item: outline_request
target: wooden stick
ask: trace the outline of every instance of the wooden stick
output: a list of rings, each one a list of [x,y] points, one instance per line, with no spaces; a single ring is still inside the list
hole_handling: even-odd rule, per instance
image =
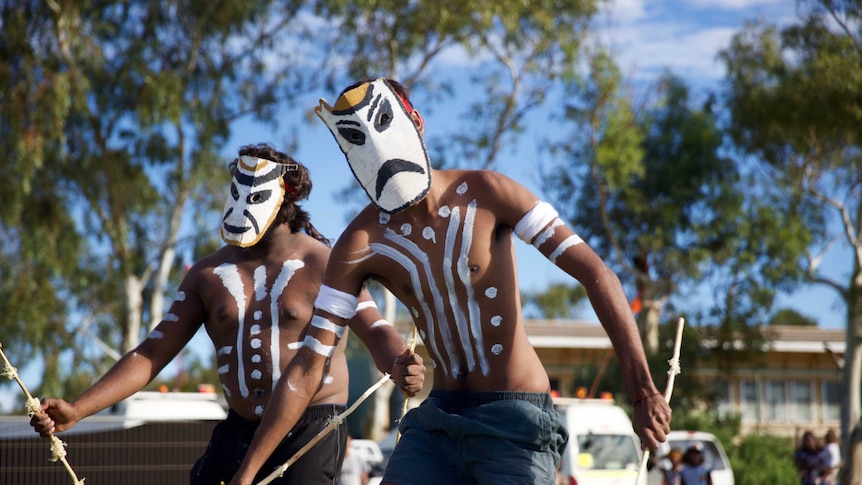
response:
[[[410,353],[414,353],[417,342],[417,328],[414,323],[411,337],[408,342],[408,346]],[[409,398],[405,394],[403,403],[402,404],[401,416],[399,420],[399,425],[401,419],[403,419],[407,411],[408,404]],[[395,443],[397,444],[400,440],[401,433],[400,432],[400,425],[396,434]]]
[[[16,368],[12,366],[2,349],[2,343],[0,343],[0,356],[4,362],[4,375],[10,379],[15,380],[26,396],[27,402],[26,404],[28,416],[32,417],[35,414],[41,412],[41,404],[39,400],[33,397],[19,376]],[[52,455],[51,461],[61,461],[71,477],[75,485],[84,485],[84,479],[79,479],[65,458],[66,454],[66,444],[54,435],[52,433],[49,438],[51,442],[50,447]]]
[[[332,418],[325,428],[322,430],[286,462],[278,467],[269,475],[256,485],[265,485],[282,476],[287,469],[306,453],[325,436],[338,426],[343,423],[344,419],[348,416],[375,391],[389,379],[390,375],[387,373],[382,376],[380,380],[368,389],[357,399],[355,403],[342,413]]]
[[[679,363],[679,359],[682,337],[682,333],[684,325],[684,320],[681,316],[678,321],[673,356],[669,361],[668,380],[664,396],[665,401],[669,404],[671,399],[675,378],[681,371]],[[650,452],[649,450],[645,450],[640,463],[638,473],[636,484],[640,484],[640,477],[646,474],[646,470]]]

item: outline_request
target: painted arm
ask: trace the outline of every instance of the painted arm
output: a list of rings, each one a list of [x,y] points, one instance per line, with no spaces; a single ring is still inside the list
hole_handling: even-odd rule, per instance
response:
[[[380,372],[389,374],[400,390],[408,396],[413,396],[421,390],[424,383],[425,371],[423,360],[419,355],[409,351],[403,338],[395,329],[391,323],[385,320],[367,290],[363,289],[361,294],[357,314],[351,319],[349,324],[351,329],[370,352],[377,368]]]
[[[551,205],[540,201],[527,189],[511,179],[500,177],[490,192],[498,195],[494,198],[499,201],[501,222],[512,227],[519,238],[534,246],[553,263],[580,282],[585,288],[590,301],[602,325],[610,339],[623,371],[627,392],[635,399],[633,426],[644,448],[654,450],[664,441],[669,430],[671,411],[661,392],[657,390],[650,373],[645,353],[636,323],[618,277],[590,247],[565,224]]]
[[[189,280],[193,278],[191,270],[180,287],[178,294],[184,298],[176,298],[162,322],[133,350],[125,355],[102,377],[74,401],[70,403],[60,398],[46,398],[41,401],[42,412],[34,414],[30,421],[31,426],[43,437],[70,429],[80,420],[123,400],[140,390],[155,378],[164,367],[176,356],[195,334],[205,317],[203,307]]]

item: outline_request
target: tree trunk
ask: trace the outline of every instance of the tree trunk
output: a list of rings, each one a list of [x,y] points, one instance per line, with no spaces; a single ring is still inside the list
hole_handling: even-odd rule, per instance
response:
[[[860,422],[860,399],[862,395],[860,388],[862,384],[862,339],[860,335],[862,328],[862,274],[856,273],[860,275],[852,281],[848,292],[847,303],[847,315],[846,346],[844,356],[845,360],[842,377],[842,387],[846,393],[843,397],[841,414],[842,450],[844,464],[842,468],[843,484],[855,484],[862,485],[862,422]]]
[[[139,338],[142,319],[141,313],[143,302],[142,294],[143,288],[137,276],[133,275],[128,275],[125,281],[125,312],[124,319],[126,327],[121,346],[122,354],[127,353],[136,347],[139,342]]]

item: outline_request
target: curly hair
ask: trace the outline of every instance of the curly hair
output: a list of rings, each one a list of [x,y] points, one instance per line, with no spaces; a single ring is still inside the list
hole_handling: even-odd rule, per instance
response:
[[[301,230],[330,247],[331,242],[316,230],[310,221],[310,214],[296,203],[309,197],[312,188],[312,184],[308,169],[303,165],[290,156],[277,150],[269,144],[259,143],[260,144],[246,145],[241,147],[238,152],[238,156],[249,156],[264,159],[283,164],[295,164],[298,169],[286,171],[283,176],[286,189],[285,197],[279,212],[277,224],[288,224],[291,232],[297,232]],[[231,173],[235,168],[235,162],[230,165]]]

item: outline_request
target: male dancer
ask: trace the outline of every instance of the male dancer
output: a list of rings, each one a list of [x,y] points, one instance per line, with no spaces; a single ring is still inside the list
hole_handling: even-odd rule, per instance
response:
[[[644,448],[655,450],[668,432],[672,412],[652,380],[636,325],[617,276],[558,216],[556,211],[520,184],[499,173],[485,170],[432,170],[423,142],[424,120],[411,105],[407,91],[396,82],[383,78],[349,85],[332,107],[322,100],[317,113],[330,129],[346,156],[350,168],[372,202],[353,219],[334,246],[313,317],[328,324],[310,329],[309,335],[326,345],[335,345],[367,278],[379,280],[408,308],[434,363],[433,391],[419,407],[410,411],[400,423],[401,439],[390,458],[383,484],[555,484],[556,466],[569,436],[552,404],[549,379],[524,330],[519,299],[513,235],[536,247],[542,254],[585,286],[588,296],[620,359],[629,395],[634,396],[634,428]],[[276,444],[293,428],[311,391],[321,383],[326,355],[307,351],[291,363],[274,394],[260,429],[232,485],[247,485]]]
[[[56,398],[43,399],[42,412],[33,416],[30,423],[44,436],[71,428],[76,422],[132,395],[152,380],[184,347],[203,323],[214,346],[222,389],[230,408],[227,419],[215,427],[208,449],[191,470],[191,484],[216,485],[230,480],[241,462],[283,370],[299,354],[310,348],[316,352],[323,346],[308,330],[323,324],[312,320],[313,307],[329,257],[329,242],[311,225],[308,213],[297,204],[308,196],[312,187],[307,168],[266,144],[242,147],[231,167],[233,177],[220,231],[227,245],[202,258],[186,273],[168,313],[143,342],[114,365],[112,369],[72,403]],[[328,424],[329,419],[344,411],[348,395],[348,374],[343,341],[329,349],[321,367],[321,378],[304,400],[300,422],[289,438],[281,442],[269,462],[272,468],[286,461]],[[370,350],[379,370],[392,373],[403,391],[411,395],[421,389],[425,370],[419,356],[403,356],[404,364],[393,369],[394,361],[408,350],[404,341],[384,319],[365,289],[352,309],[357,315],[349,321],[351,328]],[[277,483],[332,484],[340,472],[347,436],[345,423],[298,460]]]

